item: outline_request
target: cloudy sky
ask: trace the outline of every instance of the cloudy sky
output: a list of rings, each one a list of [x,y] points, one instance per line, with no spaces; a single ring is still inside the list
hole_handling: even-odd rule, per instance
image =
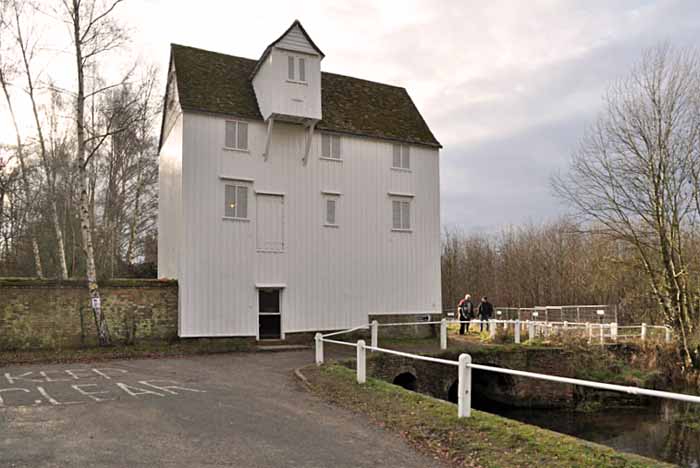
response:
[[[544,0],[312,1],[152,0],[126,0],[119,13],[132,32],[132,51],[143,59],[160,65],[165,74],[169,43],[178,43],[256,59],[268,44],[298,18],[326,56],[321,66],[325,70],[406,87],[444,148],[441,155],[442,224],[490,232],[506,225],[544,221],[566,211],[550,193],[548,179],[555,170],[563,169],[584,128],[600,112],[603,94],[611,80],[624,76],[643,49],[665,41],[680,46],[690,45],[700,37],[700,1],[694,0],[559,0]],[[65,34],[60,29],[46,34]]]

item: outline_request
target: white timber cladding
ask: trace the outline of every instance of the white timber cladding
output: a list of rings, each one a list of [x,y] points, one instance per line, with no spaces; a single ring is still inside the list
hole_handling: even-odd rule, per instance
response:
[[[171,128],[162,144],[159,156],[159,183],[158,250],[158,272],[160,277],[173,278],[179,278],[179,262],[181,258],[181,251],[183,227],[183,195],[182,186],[183,140],[183,116],[180,112],[172,123]]]
[[[223,146],[225,117],[185,112],[182,161],[182,218],[176,223],[182,231],[181,248],[173,254],[179,258],[181,336],[256,336],[258,332],[258,299],[256,285],[285,284],[281,302],[283,333],[347,328],[367,323],[369,314],[440,313],[440,261],[439,174],[438,149],[411,145],[411,172],[392,170],[393,146],[391,141],[345,135],[339,136],[343,158],[342,163],[321,158],[323,134],[315,132],[307,165],[302,164],[306,134],[301,124],[275,123],[268,160],[263,158],[267,128],[264,122],[248,121],[248,152],[227,151]],[[248,186],[247,221],[225,219],[221,214],[227,185]],[[410,232],[394,230],[393,205],[394,200],[410,201]],[[335,199],[336,230],[326,227],[328,200]],[[161,230],[159,245],[178,244]],[[167,141],[161,156],[169,151]]]
[[[321,57],[311,45],[296,25],[279,41],[272,48],[253,79],[253,86],[261,114],[265,120],[271,117],[282,120],[300,120],[307,119],[318,120],[322,119],[321,98],[321,71],[320,67]]]
[[[317,52],[309,42],[299,27],[295,25],[285,36],[281,38],[277,44],[278,47],[286,49],[286,50],[300,52],[312,55],[317,55]]]

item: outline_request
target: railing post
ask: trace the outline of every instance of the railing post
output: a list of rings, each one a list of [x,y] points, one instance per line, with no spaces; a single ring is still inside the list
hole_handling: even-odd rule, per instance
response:
[[[530,341],[534,340],[535,336],[535,323],[532,321],[528,321],[528,338]]]
[[[599,331],[600,338],[600,344],[603,345],[604,343],[604,324],[602,322],[599,324],[600,332]]]
[[[568,321],[564,321],[563,325],[563,329],[566,330],[568,329]]]
[[[458,364],[458,418],[470,417],[471,413],[471,401],[472,379],[472,371],[470,366],[472,361],[470,354],[460,354]]]
[[[366,381],[366,351],[365,344],[364,340],[358,340],[357,345],[357,357],[356,361],[357,377],[357,384],[364,384]]]
[[[586,330],[588,337],[588,344],[591,344],[592,340],[592,327],[590,322],[586,322]]]
[[[316,333],[315,338],[315,360],[316,364],[320,366],[324,361],[324,355],[323,346],[322,333]]]
[[[672,332],[671,328],[667,326],[665,329],[665,339],[666,343],[670,343],[672,339]]]
[[[489,326],[489,335],[490,339],[494,339],[496,335],[496,328],[497,324],[495,320],[491,319],[486,322]]]
[[[641,340],[644,341],[646,340],[647,334],[647,325],[646,323],[642,323],[641,328]]]
[[[378,347],[378,328],[379,324],[377,320],[373,320],[371,323],[371,346],[374,347]],[[370,351],[373,352],[375,351]]]
[[[611,322],[610,325],[610,332],[611,340],[616,342],[617,340],[618,331],[617,328],[618,324],[614,322]]]
[[[521,335],[521,328],[520,321],[519,319],[515,321],[514,330],[514,341],[516,344],[520,344],[521,340],[520,333]]]
[[[447,348],[447,319],[443,318],[440,323],[440,349],[442,350],[446,350]]]

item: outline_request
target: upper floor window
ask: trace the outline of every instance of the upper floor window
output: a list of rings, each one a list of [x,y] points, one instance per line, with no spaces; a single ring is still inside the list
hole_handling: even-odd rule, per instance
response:
[[[408,231],[411,230],[411,218],[410,214],[411,208],[411,203],[410,199],[394,199],[392,202],[392,230]]]
[[[410,168],[410,148],[408,145],[400,144],[393,144],[393,159],[392,166],[393,168],[409,170]]]
[[[248,219],[248,187],[243,185],[231,185],[227,184],[225,187],[225,206],[224,217],[227,218]]]
[[[341,160],[341,139],[339,135],[333,135],[324,133],[322,134],[321,155],[322,158],[334,159]]]
[[[225,148],[229,149],[248,150],[248,125],[246,122],[227,120],[225,123]]]
[[[305,58],[290,56],[288,56],[288,81],[306,82],[306,69]]]

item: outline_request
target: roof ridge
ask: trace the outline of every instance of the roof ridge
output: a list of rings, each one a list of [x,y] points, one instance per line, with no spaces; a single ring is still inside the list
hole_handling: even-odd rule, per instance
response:
[[[257,62],[257,59],[252,59],[252,58],[234,55],[227,53],[209,50],[198,47],[191,46],[180,44],[174,43],[170,43],[171,47],[177,47],[190,49],[208,53],[213,54],[220,55],[225,57],[229,57],[237,59],[248,60],[248,61]]]
[[[325,71],[321,71],[321,75],[330,75],[357,80],[384,86],[406,90],[405,86],[401,86],[383,82],[343,74]],[[253,59],[247,57],[239,56],[221,52],[214,51],[197,47],[174,43],[170,43],[171,47],[180,47],[223,56],[228,57],[256,62],[259,60]]]

